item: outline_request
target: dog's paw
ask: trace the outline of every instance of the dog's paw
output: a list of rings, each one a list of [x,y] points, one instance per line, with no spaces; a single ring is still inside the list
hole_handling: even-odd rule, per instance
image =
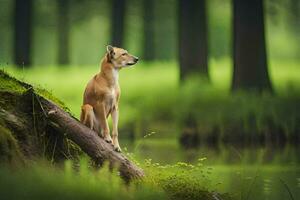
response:
[[[104,136],[104,140],[108,143],[112,143],[112,138],[109,136]]]
[[[114,149],[116,152],[121,152],[122,151],[120,147],[119,146],[115,146]]]
[[[108,143],[112,143],[112,140],[108,138],[107,138],[104,140]]]

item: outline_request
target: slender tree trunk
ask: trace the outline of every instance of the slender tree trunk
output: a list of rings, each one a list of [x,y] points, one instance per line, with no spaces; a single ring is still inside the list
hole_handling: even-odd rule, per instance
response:
[[[31,63],[31,46],[32,24],[32,0],[15,0],[14,19],[14,27],[15,25],[14,34],[14,63],[19,66],[29,66]]]
[[[58,12],[58,64],[63,65],[69,64],[69,32],[70,28],[69,19],[69,10],[70,4],[69,0],[57,0]]]
[[[272,91],[272,88],[268,72],[267,63],[267,59],[265,43],[264,18],[263,0],[233,0],[233,10],[234,14],[233,19],[233,48],[234,66],[232,88],[234,90],[242,89],[253,90],[260,92],[264,90]]]
[[[290,20],[290,24],[293,35],[296,40],[295,40],[297,44],[298,44],[300,43],[300,39],[299,35],[300,31],[300,0],[290,0],[290,10],[291,16],[289,22]],[[300,60],[300,45],[298,45],[297,45],[296,50],[295,48],[296,53],[295,55],[298,60]]]
[[[111,33],[111,44],[114,46],[121,47],[123,46],[124,30],[125,14],[126,4],[126,0],[112,0],[112,5],[111,10],[112,14],[111,18],[112,22]]]
[[[143,4],[144,22],[144,53],[143,51],[144,59],[145,61],[149,61],[154,60],[155,55],[154,53],[155,49],[154,44],[154,0],[143,0]]]
[[[208,67],[207,60],[208,54],[207,29],[206,6],[206,0],[179,0],[179,6],[178,4],[179,12],[179,52],[180,74],[180,80],[184,79],[187,75],[196,73],[208,77]]]

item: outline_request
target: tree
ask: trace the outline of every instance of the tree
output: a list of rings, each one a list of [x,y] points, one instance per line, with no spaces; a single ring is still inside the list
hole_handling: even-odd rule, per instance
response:
[[[300,31],[300,1],[298,0],[290,0],[289,4],[290,8],[290,19],[289,19],[292,32],[294,36],[296,43],[300,43],[299,33]],[[296,52],[296,58],[300,59],[300,47],[298,44],[295,50]]]
[[[233,52],[234,66],[232,86],[233,90],[243,89],[250,90],[255,90],[259,92],[266,90],[273,91],[269,77],[267,65],[267,59],[265,43],[264,18],[263,0],[233,0]]]
[[[32,25],[32,0],[15,0],[14,15],[14,63],[19,66],[29,66],[31,63],[31,47]]]
[[[111,33],[111,44],[114,46],[121,47],[123,46],[124,30],[125,13],[126,5],[126,0],[112,0],[111,9],[112,14],[111,17],[112,22]]]
[[[58,12],[58,58],[58,62],[59,64],[64,65],[69,64],[69,33],[70,27],[69,12],[70,4],[69,0],[57,0]]]
[[[144,22],[144,42],[143,49],[144,47],[143,53],[144,59],[145,61],[149,61],[154,60],[155,55],[154,38],[154,0],[143,0],[143,4]]]
[[[190,1],[183,0],[179,0],[179,6],[178,4],[179,12],[179,52],[180,74],[180,80],[184,79],[187,75],[195,73],[208,77],[208,67],[207,60],[208,54],[207,29],[206,6],[206,0],[188,0]]]

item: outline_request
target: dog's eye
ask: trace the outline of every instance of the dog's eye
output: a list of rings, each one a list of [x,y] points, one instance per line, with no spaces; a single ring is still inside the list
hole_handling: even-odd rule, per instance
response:
[[[126,54],[127,53],[123,53],[122,56],[125,56]]]

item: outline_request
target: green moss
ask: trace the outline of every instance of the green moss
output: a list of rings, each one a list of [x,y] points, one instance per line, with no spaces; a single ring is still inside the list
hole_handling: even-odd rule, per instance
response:
[[[0,124],[0,162],[3,163],[15,164],[19,163],[23,163],[25,160],[23,154],[22,154],[17,141],[14,137],[10,130],[4,127]]]
[[[43,88],[39,87],[34,87],[35,92],[39,95],[45,98],[46,99],[50,100],[62,108],[67,111],[70,111],[65,104],[65,103],[60,100],[56,97],[50,92]]]
[[[0,91],[2,92],[6,92],[18,94],[22,94],[28,90],[28,89],[33,88],[35,93],[43,97],[52,101],[62,108],[67,111],[69,111],[69,110],[64,103],[48,91],[45,89],[40,87],[36,87],[21,81],[11,76],[7,73],[4,71],[0,69]]]
[[[43,97],[54,102],[64,110],[69,111],[62,101],[52,95],[51,93],[44,89],[36,88],[31,85],[16,79],[17,78],[12,77],[2,70],[0,70],[0,106],[3,111],[14,115],[17,121],[21,121],[24,126],[24,128],[13,127],[7,124],[6,115],[0,116],[0,122],[3,121],[4,127],[8,127],[10,129],[1,129],[0,157],[3,162],[9,162],[14,159],[19,160],[23,153],[26,158],[37,157],[41,157],[57,161],[66,159],[66,158],[76,158],[80,152],[77,146],[68,140],[60,133],[45,125],[47,120],[42,112],[41,105],[35,100],[34,96]],[[21,150],[17,147],[19,143]],[[56,143],[60,140],[59,144]]]
[[[215,192],[215,185],[211,182],[210,177],[211,172],[212,168],[208,167],[203,164],[204,158],[200,158],[195,165],[183,162],[179,162],[175,164],[171,165],[161,165],[158,163],[152,163],[150,159],[144,161],[146,162],[141,164],[147,175],[144,181],[150,184],[154,184],[164,189],[170,199],[178,200],[185,199],[198,199],[213,200],[217,198],[220,199],[233,199],[229,194],[222,194]]]
[[[18,81],[14,78],[10,76],[5,72],[2,70],[0,70],[0,91],[9,92],[11,92],[21,94],[26,91],[26,88]]]

